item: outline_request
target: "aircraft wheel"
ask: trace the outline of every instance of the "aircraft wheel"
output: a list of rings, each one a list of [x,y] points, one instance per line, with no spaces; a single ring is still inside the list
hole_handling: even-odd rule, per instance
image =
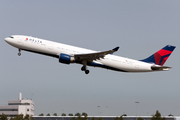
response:
[[[86,67],[84,66],[82,66],[81,70],[84,71],[86,70]]]
[[[18,56],[21,56],[21,53],[18,53]]]
[[[87,70],[86,69],[85,74],[89,74],[89,72],[91,71]]]

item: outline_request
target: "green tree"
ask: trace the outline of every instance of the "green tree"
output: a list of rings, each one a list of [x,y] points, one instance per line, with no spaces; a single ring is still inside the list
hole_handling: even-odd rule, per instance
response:
[[[62,113],[61,116],[66,116],[66,114],[64,113]]]
[[[94,116],[93,118],[92,116],[91,120],[95,120]]]
[[[80,113],[76,113],[75,116],[81,116],[81,114]]]
[[[57,116],[57,113],[54,113],[53,116]]]
[[[71,120],[76,120],[75,116],[74,118],[73,116]]]
[[[77,120],[83,120],[80,114],[76,119]]]
[[[12,120],[24,120],[23,115],[24,114],[20,114],[18,115],[13,118],[10,119]]]
[[[11,117],[10,120],[14,120],[15,119]]]
[[[73,116],[73,114],[71,113],[69,113],[68,116]]]
[[[119,120],[119,117],[117,117],[112,120]]]
[[[114,118],[114,120],[123,120],[123,116],[118,117]]]
[[[49,112],[46,116],[50,116]]]
[[[137,117],[139,118],[136,120],[145,120],[141,117]]]
[[[7,118],[7,114],[6,116],[3,112],[1,116],[0,115],[0,120],[9,120]]]
[[[170,116],[174,116],[171,114],[167,115]]]
[[[32,116],[31,116],[27,114],[28,115],[24,116],[24,120],[33,120]]]
[[[88,114],[84,112],[83,111],[82,116],[88,116]]]
[[[152,116],[151,120],[166,120],[166,118],[164,116],[162,119],[160,112],[157,110],[155,115]]]
[[[22,115],[24,114],[20,114],[14,117],[15,118],[10,118],[10,120],[33,120],[32,116],[28,115],[28,114],[25,116]]]
[[[44,114],[42,113],[40,114],[38,115],[40,116],[44,116]]]
[[[88,119],[87,114],[84,114],[83,120],[87,120]]]
[[[96,120],[105,120],[101,117],[100,117]]]
[[[119,120],[124,120],[123,117],[124,116],[120,116]]]

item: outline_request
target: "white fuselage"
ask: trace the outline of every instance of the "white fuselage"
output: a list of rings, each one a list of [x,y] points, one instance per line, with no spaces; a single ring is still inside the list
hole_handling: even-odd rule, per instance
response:
[[[64,44],[50,41],[33,37],[29,36],[15,35],[4,39],[6,42],[11,45],[19,49],[37,53],[46,55],[58,58],[61,53],[67,54],[71,56],[73,56],[77,54],[82,54],[95,53],[99,51],[95,51],[82,48]],[[150,68],[155,64],[152,64],[140,61],[122,57],[109,54],[105,56],[105,57],[98,60],[93,60],[92,63],[87,64],[91,66],[92,66],[105,68],[118,71],[131,72],[147,72],[154,71]]]

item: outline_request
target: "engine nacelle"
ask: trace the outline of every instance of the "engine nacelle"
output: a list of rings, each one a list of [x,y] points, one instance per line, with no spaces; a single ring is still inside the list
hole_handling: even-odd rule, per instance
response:
[[[61,53],[59,57],[59,61],[60,63],[69,64],[75,62],[75,61],[74,57],[71,56],[67,54]]]

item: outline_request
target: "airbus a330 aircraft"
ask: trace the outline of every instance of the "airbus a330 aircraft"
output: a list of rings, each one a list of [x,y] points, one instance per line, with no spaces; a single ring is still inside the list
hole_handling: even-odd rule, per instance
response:
[[[81,69],[83,72],[84,70],[87,75],[89,72],[88,68],[87,70],[87,65],[91,66],[104,68],[117,71],[126,72],[144,72],[161,71],[165,71],[170,70],[168,69],[172,67],[163,66],[163,65],[166,61],[175,48],[175,46],[168,45],[163,48],[147,58],[142,60],[135,60],[118,56],[113,55],[114,52],[118,51],[119,47],[114,48],[114,49],[101,52],[86,49],[68,45],[60,43],[50,41],[42,39],[29,36],[17,35],[13,35],[4,39],[9,44],[19,49],[19,54],[18,52],[19,57],[21,54],[21,50],[23,50],[36,53],[58,58],[59,62],[62,63],[67,64],[74,63],[78,63],[83,65]]]

